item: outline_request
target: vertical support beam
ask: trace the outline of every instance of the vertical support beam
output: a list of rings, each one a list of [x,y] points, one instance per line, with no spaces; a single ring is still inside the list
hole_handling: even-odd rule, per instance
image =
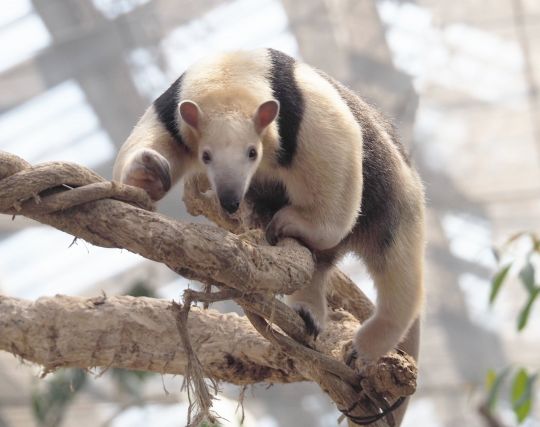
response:
[[[412,85],[411,77],[393,67],[389,49],[386,43],[385,33],[373,0],[314,0],[306,3],[292,0],[281,0],[289,18],[290,26],[298,41],[302,58],[310,64],[322,69],[351,88],[394,120],[404,145],[410,149],[412,137],[412,128],[418,103],[418,97]]]
[[[51,34],[53,41],[49,54],[39,62],[42,74],[47,83],[57,83],[68,78],[73,78],[79,84],[103,127],[118,148],[129,134],[134,124],[149,102],[140,96],[132,79],[129,68],[125,61],[127,51],[122,42],[122,34],[118,34],[118,28],[111,24],[87,0],[72,0],[68,2],[52,2],[48,0],[33,0],[34,6]],[[108,162],[96,170],[108,177],[112,168],[112,162]]]

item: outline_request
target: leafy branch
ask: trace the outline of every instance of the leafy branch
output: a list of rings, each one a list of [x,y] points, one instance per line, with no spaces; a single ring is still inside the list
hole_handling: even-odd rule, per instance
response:
[[[527,326],[533,305],[537,300],[540,290],[540,286],[537,281],[536,266],[540,258],[540,239],[534,232],[520,232],[510,237],[501,248],[492,250],[499,265],[499,269],[492,279],[489,300],[490,305],[494,304],[503,286],[514,273],[527,293],[527,299],[518,315],[516,328],[520,333]],[[480,407],[480,411],[492,426],[498,426],[502,425],[494,416],[499,398],[505,385],[509,385],[509,391],[506,399],[510,404],[518,423],[522,423],[530,415],[534,396],[534,386],[539,373],[529,373],[525,367],[513,368],[508,367],[499,372],[491,369],[486,374],[486,388],[487,396],[484,404]],[[515,246],[520,246],[523,250],[519,251]]]
[[[526,327],[533,305],[540,294],[540,285],[537,280],[536,269],[534,259],[540,260],[540,239],[535,233],[529,232],[521,232],[513,236],[500,248],[493,251],[497,261],[500,265],[499,269],[492,280],[489,301],[491,305],[493,305],[503,285],[506,283],[512,272],[517,270],[517,276],[527,293],[527,298],[518,316],[517,323],[517,330],[521,331]],[[518,243],[529,243],[528,247],[523,254],[515,255],[512,246]]]

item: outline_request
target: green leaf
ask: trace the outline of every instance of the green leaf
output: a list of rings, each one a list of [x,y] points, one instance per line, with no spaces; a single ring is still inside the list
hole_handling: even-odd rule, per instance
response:
[[[533,238],[534,243],[533,244],[533,251],[538,252],[540,252],[540,239],[535,236]]]
[[[489,299],[489,303],[492,304],[497,296],[502,285],[508,274],[511,264],[508,264],[500,270],[495,276],[492,281],[491,290]]]
[[[111,370],[111,375],[119,389],[124,392],[137,399],[142,397],[143,384],[146,380],[154,375],[152,372],[136,371],[116,368]]]
[[[126,294],[131,296],[138,297],[142,296],[147,297],[156,298],[157,296],[154,290],[147,282],[141,280],[136,282],[132,285],[130,289],[128,289]]]
[[[521,423],[526,419],[530,412],[532,407],[532,399],[529,398],[528,400],[521,405],[517,407],[513,408],[515,414],[518,420],[518,423]]]
[[[521,399],[525,391],[528,379],[528,374],[524,368],[520,368],[514,377],[511,393],[511,401],[513,405]]]
[[[488,393],[489,392],[493,386],[496,380],[497,376],[497,374],[495,370],[490,368],[487,372],[486,374],[485,383],[485,389]]]
[[[511,394],[512,407],[519,423],[524,421],[530,413],[532,405],[532,388],[537,376],[536,374],[529,376],[525,369],[521,368],[514,377]]]
[[[531,309],[534,302],[540,293],[540,288],[536,288],[529,294],[529,298],[526,304],[520,313],[518,319],[518,323],[517,327],[518,331],[522,331],[527,324]]]
[[[31,396],[31,402],[32,412],[35,418],[39,425],[43,425],[45,423],[46,415],[46,408],[47,402],[44,401],[44,397],[38,393],[34,390]]]
[[[535,291],[535,270],[533,265],[529,258],[526,263],[519,273],[519,277],[526,288],[530,292]]]
[[[503,382],[506,377],[510,371],[510,368],[505,368],[501,374],[497,375],[492,370],[488,371],[488,376],[491,383],[487,400],[487,408],[492,412],[496,405],[499,392]],[[495,379],[493,379],[493,375],[495,375]],[[485,379],[488,380],[488,378]],[[487,386],[487,380],[486,383]]]
[[[80,369],[63,369],[52,374],[48,380],[43,382],[32,394],[32,408],[34,416],[39,426],[47,427],[58,426],[60,425],[69,405],[75,396],[85,385],[87,378],[86,372]]]

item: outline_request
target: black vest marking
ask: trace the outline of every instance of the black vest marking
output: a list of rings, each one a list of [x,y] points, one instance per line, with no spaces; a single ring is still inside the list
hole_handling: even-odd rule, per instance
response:
[[[274,97],[280,102],[280,111],[277,123],[278,125],[280,140],[280,149],[277,159],[279,164],[286,167],[291,165],[297,148],[297,139],[304,111],[304,100],[300,89],[295,79],[294,74],[295,60],[291,57],[277,50],[272,49],[268,49],[272,65],[270,72],[270,82]]]
[[[257,224],[262,228],[266,227],[276,212],[289,203],[289,200],[284,186],[281,182],[277,181],[260,180],[254,179],[251,183],[248,191],[245,196],[252,208],[258,218],[260,218],[261,224]]]
[[[179,131],[177,110],[180,99],[180,91],[184,74],[182,74],[168,89],[155,100],[153,104],[159,119],[165,126],[168,131],[175,140],[182,145],[185,146]]]
[[[364,245],[373,251],[372,256],[376,257],[393,244],[402,213],[402,204],[400,200],[398,187],[399,179],[397,175],[395,161],[387,142],[383,140],[377,128],[371,123],[379,117],[374,118],[372,109],[352,91],[322,71],[316,71],[335,88],[352,113],[362,129],[363,157],[363,188],[361,206],[361,212],[358,218],[351,237],[361,239]]]

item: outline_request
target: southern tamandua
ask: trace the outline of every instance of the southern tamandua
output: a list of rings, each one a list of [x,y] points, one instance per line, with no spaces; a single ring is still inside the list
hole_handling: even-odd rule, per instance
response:
[[[311,285],[290,296],[289,302],[305,320],[308,332],[315,335],[324,327],[326,314],[325,284],[336,262],[346,253],[352,251],[362,257],[375,283],[378,295],[375,313],[358,331],[354,343],[358,355],[366,360],[374,360],[396,346],[420,312],[423,298],[424,220],[424,200],[422,184],[388,123],[375,111],[350,90],[324,73],[273,49],[218,54],[195,63],[148,108],[119,152],[114,168],[113,179],[144,188],[154,200],[161,199],[176,181],[191,174],[206,173],[223,209],[231,214],[237,210],[244,197],[249,197],[258,206],[273,206],[273,216],[266,230],[267,239],[273,245],[282,237],[296,237],[313,251],[318,262]]]

